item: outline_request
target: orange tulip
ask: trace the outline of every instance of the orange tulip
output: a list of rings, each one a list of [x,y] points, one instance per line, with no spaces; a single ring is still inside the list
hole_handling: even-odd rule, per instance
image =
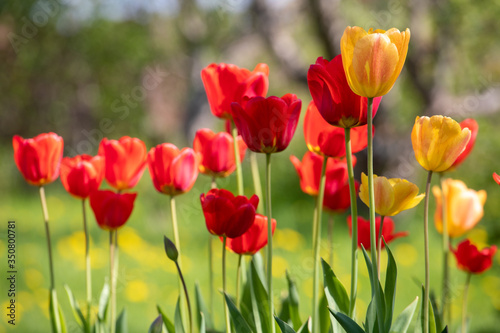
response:
[[[72,158],[66,157],[62,159],[60,174],[61,181],[66,191],[77,198],[84,199],[88,197],[91,193],[99,188],[104,176],[104,157],[98,155],[93,157],[88,155],[82,154],[84,155],[78,155]]]

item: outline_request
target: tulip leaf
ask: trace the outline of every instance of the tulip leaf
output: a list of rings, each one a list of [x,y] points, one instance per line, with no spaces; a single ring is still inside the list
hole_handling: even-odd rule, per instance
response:
[[[271,324],[274,324],[272,320],[269,316],[270,310],[270,306],[268,298],[268,294],[260,277],[257,270],[256,263],[252,260],[250,264],[250,271],[249,278],[248,282],[250,283],[252,302],[252,310],[255,321],[257,332],[269,333]],[[259,320],[260,324],[256,321]]]
[[[389,328],[391,327],[394,308],[396,288],[397,272],[397,265],[392,253],[389,248],[387,244],[384,239],[385,246],[387,253],[388,259],[385,282],[385,287],[384,291],[385,297],[385,310],[386,308],[385,317],[385,328]]]
[[[98,315],[98,319],[101,323],[105,323],[107,320],[108,306],[109,302],[110,288],[108,283],[105,283],[101,292],[99,300]]]
[[[118,317],[116,321],[116,333],[128,333],[127,318],[127,314],[126,309],[123,309]]]
[[[205,302],[199,286],[197,282],[195,285],[195,294],[197,310],[197,317],[198,325],[201,326],[202,319],[203,319],[205,324],[209,329],[213,329],[212,319]]]
[[[148,331],[148,333],[162,333],[163,326],[163,322],[162,317],[160,314],[153,322],[150,327]]]
[[[375,306],[376,318],[375,324],[376,323],[378,327],[376,330],[374,325],[373,332],[386,332],[384,318],[385,320],[386,307],[384,294],[379,280],[376,276],[377,283],[374,287],[373,282],[373,265],[376,265],[376,263],[372,263],[364,247],[362,245],[362,249],[366,264],[369,274],[372,291],[372,302],[374,301],[376,302]],[[368,311],[367,314],[368,317]]]
[[[422,301],[421,304],[418,317],[419,320],[415,328],[415,333],[420,333],[424,332],[424,325],[425,327],[424,318],[424,302]],[[431,333],[436,333],[436,328],[434,314],[432,304],[429,299],[429,307],[428,311],[429,315],[429,328],[428,332]],[[425,292],[425,288],[423,285],[422,288],[422,300],[425,300],[424,299]]]
[[[436,331],[438,332],[442,332],[444,328],[443,325],[443,321],[442,314],[438,307],[434,293],[431,292],[430,296],[430,300],[435,314],[434,318],[435,318],[436,327]]]
[[[84,332],[87,332],[87,325],[88,325],[84,316],[69,286],[68,285],[64,285],[66,291],[69,299],[71,308],[74,316],[78,324],[83,328]]]
[[[319,324],[320,332],[324,332],[327,333],[332,331],[332,326],[331,322],[330,313],[328,310],[328,305],[326,297],[324,293],[323,293],[320,299],[318,312],[319,314]]]
[[[372,295],[372,299],[369,304],[367,310],[366,314],[365,327],[366,332],[371,333],[378,331],[378,326],[376,325],[377,319],[376,314],[377,316],[374,298]]]
[[[311,333],[312,329],[312,324],[311,317],[308,317],[308,318],[303,324],[297,331],[297,333]]]
[[[157,309],[158,313],[162,316],[163,322],[166,328],[167,332],[168,333],[175,333],[175,327],[171,321],[165,314],[159,305],[157,305]]]
[[[206,333],[205,317],[203,313],[201,313],[201,317],[200,324],[199,333]]]
[[[175,333],[184,333],[185,331],[183,325],[181,310],[180,301],[180,295],[177,300],[175,311],[174,319],[174,323]]]
[[[321,259],[323,270],[325,291],[327,298],[329,306],[336,311],[340,311],[344,313],[349,313],[349,298],[347,292],[341,282],[340,282],[327,262]]]
[[[416,299],[401,312],[394,322],[394,323],[391,328],[390,333],[406,333],[413,317],[415,311],[418,304],[418,297],[416,297]]]
[[[256,327],[255,323],[255,319],[253,316],[253,306],[255,302],[252,302],[252,299],[250,283],[250,278],[251,270],[247,270],[247,282],[244,284],[242,296],[240,302],[240,310],[242,315],[247,322],[250,326],[253,331],[259,332]],[[260,324],[260,320],[258,317],[257,319]]]
[[[294,282],[289,275],[287,270],[286,275],[288,286],[288,298],[287,296],[288,303],[289,315],[293,325],[294,329],[299,329],[301,325],[299,310],[299,296],[298,291]]]
[[[296,333],[296,331],[285,322],[276,316],[274,316],[275,319],[278,324],[279,328],[280,328],[282,333]]]
[[[346,332],[353,333],[365,333],[365,332],[356,322],[346,315],[342,313],[329,308],[330,313],[333,315],[346,331]]]
[[[52,326],[57,333],[65,333],[66,331],[65,321],[62,312],[57,298],[57,294],[55,289],[51,289],[50,293],[49,294],[49,309]]]
[[[290,307],[289,303],[290,303],[289,299],[289,295],[284,296],[286,297],[282,297],[281,302],[281,309],[278,316],[282,321],[293,324],[290,317]]]
[[[235,330],[235,332],[242,333],[253,333],[253,332],[241,314],[236,307],[227,294],[224,294],[225,299],[228,307],[230,316]]]

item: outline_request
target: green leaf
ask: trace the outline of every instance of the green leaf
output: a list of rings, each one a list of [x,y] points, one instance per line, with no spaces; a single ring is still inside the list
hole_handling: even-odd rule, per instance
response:
[[[340,312],[335,311],[330,308],[328,309],[331,313],[339,322],[346,331],[346,332],[353,333],[365,333],[365,331],[354,321],[351,318],[344,314]]]
[[[183,325],[181,312],[180,305],[180,297],[178,297],[178,298],[175,311],[174,320],[175,333],[185,333]]]
[[[308,318],[304,323],[299,329],[297,332],[298,333],[311,333],[312,328],[312,324],[311,317],[308,317]]]
[[[153,322],[150,327],[148,331],[148,333],[162,333],[163,326],[163,322],[162,317],[160,314]]]
[[[224,294],[225,299],[228,307],[230,316],[235,330],[235,332],[242,333],[253,333],[253,332],[241,314],[236,307],[227,294]]]
[[[434,310],[435,315],[436,329],[437,332],[442,332],[444,329],[443,325],[444,325],[441,311],[439,311],[435,296],[431,291],[430,298],[430,300]]]
[[[261,255],[260,252],[257,252],[256,254],[252,256],[252,258],[251,262],[253,262],[256,270],[259,276],[261,281],[266,281],[266,275],[265,273],[263,260]],[[266,289],[267,291],[267,287],[266,285]]]
[[[62,309],[59,303],[58,305],[58,309],[59,317],[61,328],[61,332],[63,333],[67,333],[67,329],[64,315],[63,314]]]
[[[205,317],[203,313],[201,313],[200,329],[199,330],[200,333],[206,333]]]
[[[64,321],[61,316],[62,316],[62,313],[59,306],[57,298],[57,294],[55,289],[51,289],[49,295],[49,310],[52,326],[57,333],[64,333],[65,331],[65,325]]]
[[[397,273],[397,265],[392,253],[389,248],[387,244],[384,240],[386,250],[388,255],[388,259],[386,275],[384,294],[385,294],[385,320],[384,327],[389,328],[391,327],[394,308],[396,287]]]
[[[213,329],[212,319],[202,295],[202,294],[199,286],[197,282],[195,285],[195,292],[197,311],[197,317],[198,325],[201,326],[201,322],[203,318],[205,324],[209,329]]]
[[[285,322],[276,316],[274,317],[280,328],[282,333],[296,333],[296,331]]]
[[[334,302],[334,304],[330,304],[330,300],[328,300],[330,307],[336,311],[340,311],[346,314],[350,313],[349,312],[349,298],[347,293],[344,287],[341,282],[340,282],[327,262],[321,259],[323,270],[325,291],[328,299],[330,295]]]
[[[299,296],[298,291],[294,282],[289,275],[287,270],[286,275],[288,286],[288,306],[290,318],[293,324],[294,329],[299,329],[301,325],[299,310]]]
[[[241,313],[246,321],[249,325],[253,331],[258,332],[255,323],[255,318],[253,318],[253,306],[256,302],[252,302],[252,296],[250,284],[250,279],[251,271],[249,268],[247,271],[247,282],[243,286],[243,290],[242,297],[240,301],[240,307]]]
[[[164,323],[167,330],[167,333],[175,333],[175,327],[169,318],[168,318],[159,305],[157,305],[157,309],[158,313],[162,316],[163,322]]]
[[[372,302],[375,301],[376,321],[377,327],[376,329],[374,325],[373,331],[374,333],[379,332],[381,333],[386,332],[384,319],[385,319],[386,308],[385,301],[384,293],[380,284],[378,277],[376,277],[377,281],[377,285],[373,286],[373,271],[372,273],[373,266],[377,263],[372,263],[366,251],[362,245],[363,253],[369,274],[370,278],[370,282],[372,290]]]
[[[413,317],[415,311],[418,304],[418,297],[416,297],[416,298],[411,304],[406,307],[396,319],[394,323],[391,328],[390,333],[406,333]]]
[[[318,313],[319,311],[319,324],[320,332],[328,333],[328,332],[332,331],[331,319],[330,318],[330,313],[328,309],[328,305],[326,297],[324,293],[323,292],[320,299]]]
[[[108,283],[105,283],[101,292],[99,300],[98,314],[98,318],[100,322],[105,323],[107,320],[108,306],[109,302],[110,288]]]
[[[376,314],[377,316],[376,310],[374,296],[372,296],[372,299],[369,304],[367,309],[365,323],[365,328],[366,332],[371,333],[378,331],[378,326],[376,326],[377,319]]]
[[[445,326],[445,327],[442,332],[443,333],[448,333],[448,326]]]
[[[116,321],[116,333],[128,333],[127,318],[127,314],[126,309],[123,309],[118,317]]]
[[[415,328],[415,333],[420,333],[424,332],[424,328],[425,324],[424,321],[424,302],[422,301],[421,304],[418,316],[419,320]],[[436,333],[436,328],[434,316],[434,312],[432,306],[432,304],[429,299],[429,307],[428,311],[429,315],[429,333]],[[425,288],[423,285],[422,288],[422,299],[423,301],[424,299],[425,292]]]
[[[65,288],[69,299],[73,314],[78,324],[83,328],[84,332],[88,331],[87,330],[87,325],[88,325],[84,316],[69,286],[68,285],[64,285]]]
[[[281,309],[278,315],[279,318],[283,321],[287,323],[292,323],[290,315],[290,309],[289,300],[289,296],[287,295],[281,298]]]
[[[256,265],[256,263],[252,260],[250,264],[250,273],[248,282],[250,283],[251,296],[252,300],[252,311],[254,319],[257,332],[270,333],[270,327],[273,322],[269,315],[270,311],[270,307],[268,298],[268,294],[260,277]]]

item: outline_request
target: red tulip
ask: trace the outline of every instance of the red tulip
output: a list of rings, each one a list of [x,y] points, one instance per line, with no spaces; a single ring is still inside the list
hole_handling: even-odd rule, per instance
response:
[[[238,130],[249,149],[255,152],[268,153],[280,152],[286,148],[290,142],[296,129],[300,114],[301,102],[294,94],[287,94],[280,98],[273,96],[267,98],[259,97],[255,97],[249,100],[243,107],[238,103],[232,103],[233,117]]]
[[[334,157],[343,157],[346,155],[345,144],[345,132],[344,128],[331,125],[321,116],[313,100],[311,101],[308,107],[304,121],[304,135],[307,146],[310,151],[323,155]],[[350,131],[352,153],[356,153],[366,148],[367,146],[367,125],[352,128]]]
[[[300,186],[303,192],[309,195],[314,196],[318,195],[321,174],[321,170],[323,161],[323,157],[319,155],[309,151],[305,153],[305,154],[301,162],[296,156],[291,155],[290,159],[292,163],[295,168],[300,180]]]
[[[32,185],[41,186],[48,184],[56,180],[59,175],[60,165],[63,152],[63,139],[55,133],[43,133],[33,138],[25,139],[20,136],[16,135],[13,138],[14,159],[17,167],[27,182]]]
[[[315,64],[311,65],[308,72],[308,84],[310,92],[317,107],[320,113],[329,124],[345,128],[351,128],[367,124],[367,98],[355,94],[351,89],[347,81],[342,63],[342,57],[339,55],[330,61],[325,60],[321,57],[318,58]],[[375,116],[382,97],[376,97],[373,101],[373,116]]]
[[[132,212],[137,193],[125,193],[121,194],[108,190],[98,190],[100,191],[95,191],[90,194],[90,204],[96,218],[99,227],[105,230],[115,230],[122,226],[126,223]]]
[[[370,233],[370,221],[358,216],[358,247],[364,246],[367,251],[371,248]],[[393,220],[389,217],[384,217],[384,223],[382,233],[384,239],[387,244],[397,238],[408,236],[408,232],[400,232],[394,233],[395,226]],[[381,221],[381,217],[377,215],[376,220],[376,238],[379,239],[379,230]],[[352,220],[351,216],[348,216],[347,220],[351,237],[352,237]],[[382,241],[382,249],[386,246]]]
[[[250,228],[254,221],[255,217],[255,211],[259,202],[259,198],[254,194],[250,199],[244,196],[235,196],[229,191],[222,189],[212,189],[206,194],[201,194],[200,198],[203,211],[205,218],[208,231],[215,235],[222,236],[226,236],[230,238],[235,238],[241,236]]]
[[[467,128],[471,131],[471,137],[462,153],[461,153],[452,165],[450,169],[457,167],[460,164],[465,160],[470,153],[474,146],[476,139],[478,131],[478,126],[477,122],[473,119],[472,118],[468,118],[466,119],[460,123],[460,125],[462,129]]]
[[[478,249],[475,245],[471,243],[469,239],[467,239],[458,244],[457,250],[452,249],[457,261],[458,268],[466,272],[478,274],[483,272],[489,269],[492,265],[492,259],[495,254],[497,250],[497,246],[492,246],[489,248],[485,248],[480,251]]]
[[[324,198],[323,204],[323,208],[336,213],[342,213],[351,206],[350,193],[349,184],[347,179],[342,180],[342,172],[337,171],[329,173],[327,170]],[[355,181],[355,193],[358,193],[359,187],[360,185],[358,181]]]
[[[252,72],[246,69],[237,67],[236,65],[222,63],[220,64],[210,64],[201,71],[201,76],[205,89],[212,113],[219,118],[231,119],[231,102],[241,103],[244,97],[266,96],[269,84],[268,81],[269,69],[267,65],[262,63],[258,64]]]
[[[197,154],[200,162],[199,167],[199,172],[215,177],[225,177],[231,174],[236,169],[236,162],[234,156],[234,145],[233,137],[229,134],[225,132],[221,132],[216,134],[209,129],[201,129],[196,132],[193,144],[193,149]],[[247,148],[240,135],[237,138],[237,143],[239,147],[240,161],[242,161],[245,155],[246,148]]]
[[[154,186],[160,192],[169,195],[176,195],[181,194],[190,190],[196,181],[198,174],[198,162],[195,151],[190,148],[184,148],[180,151],[175,145],[168,143],[163,143],[155,147],[150,150],[147,159],[150,173]]]
[[[137,138],[133,138],[125,136],[117,140],[109,140],[106,138],[102,139],[99,149],[99,155],[105,156],[105,178],[109,185],[118,190],[132,189],[141,178],[146,166],[146,161],[147,151],[144,142]]]
[[[494,172],[493,175],[493,179],[494,179],[496,183],[500,185],[500,175],[498,175],[498,174]]]
[[[67,192],[76,197],[82,199],[88,198],[91,192],[98,190],[98,189],[104,177],[104,157],[98,155],[93,157],[85,154],[81,155],[78,155],[72,158],[66,157],[62,159],[60,174],[61,181]]]
[[[260,214],[256,214],[255,219],[253,223],[249,229],[242,235],[238,237],[234,238],[227,238],[226,247],[232,251],[238,254],[243,255],[253,255],[265,246],[267,245],[268,241],[268,221],[267,217]],[[276,226],[276,220],[272,218],[272,233],[274,233]]]

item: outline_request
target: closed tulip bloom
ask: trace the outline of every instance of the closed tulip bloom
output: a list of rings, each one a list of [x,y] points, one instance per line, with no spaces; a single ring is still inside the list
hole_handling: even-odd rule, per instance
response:
[[[367,251],[371,248],[370,233],[370,221],[358,216],[358,238],[357,243],[360,248],[362,244]],[[385,217],[383,226],[382,235],[384,239],[387,244],[398,238],[408,236],[408,232],[400,232],[394,233],[395,229],[395,225],[393,220],[389,217]],[[379,239],[379,233],[381,220],[381,216],[376,216],[376,239]],[[347,221],[349,229],[349,232],[352,238],[352,217],[348,215]],[[382,248],[386,247],[385,246],[384,242],[382,242]]]
[[[493,179],[494,179],[496,183],[500,185],[500,175],[498,175],[498,174],[494,172],[493,175]]]
[[[254,152],[267,153],[275,153],[284,150],[289,144],[295,132],[299,119],[301,107],[301,100],[297,98],[295,94],[286,94],[280,98],[273,96],[267,98],[259,97],[255,97],[244,103],[244,107],[238,103],[232,103],[233,117],[237,128],[248,148]]]
[[[404,210],[410,209],[418,205],[425,196],[425,194],[418,195],[419,190],[416,185],[404,179],[394,178],[388,179],[385,177],[374,176],[375,210],[376,213],[383,216],[393,216]],[[368,182],[368,178],[363,172],[362,174],[359,195],[360,199],[369,207]]]
[[[254,221],[256,209],[260,199],[254,194],[250,199],[244,196],[234,196],[231,192],[224,189],[213,189],[205,194],[201,194],[200,198],[203,211],[205,218],[207,228],[210,233],[219,236],[225,236],[229,238],[235,238],[241,236],[250,228]]]
[[[464,182],[447,178],[442,183],[442,189],[435,185],[432,190],[436,200],[436,210],[434,218],[436,228],[441,234],[443,229],[443,192],[445,201],[446,210],[447,232],[450,237],[458,237],[470,230],[480,221],[484,214],[483,209],[487,197],[487,193],[483,190],[477,191],[468,188]]]
[[[462,129],[456,121],[448,117],[438,115],[430,117],[417,117],[411,134],[412,144],[416,159],[423,168],[429,171],[437,172],[441,172],[450,168],[458,157],[464,150],[471,136],[471,131],[467,128]]]
[[[176,195],[184,193],[190,190],[196,181],[198,174],[198,162],[195,151],[190,148],[184,148],[180,150],[174,145],[170,143],[164,143],[154,147],[149,151],[147,159],[150,175],[156,190],[163,194],[172,195]]]
[[[229,133],[225,132],[215,133],[209,129],[204,128],[199,130],[196,132],[193,144],[193,149],[197,154],[199,161],[199,171],[204,174],[214,177],[225,177],[231,174],[236,169],[236,162],[234,156],[233,138]],[[237,142],[239,149],[239,158],[241,162],[245,155],[246,148],[247,148],[241,136],[237,136]]]
[[[109,185],[118,190],[124,190],[133,188],[141,178],[146,166],[147,149],[145,143],[139,139],[125,136],[117,140],[109,140],[106,138],[102,139],[99,149],[99,154],[104,156],[105,160],[105,178]]]
[[[314,102],[325,121],[332,125],[344,128],[351,128],[367,124],[367,98],[354,93],[348,83],[344,70],[342,56],[339,55],[330,61],[319,57],[315,64],[311,65],[308,71],[308,87]],[[382,97],[376,97],[373,102],[373,118],[376,114]]]
[[[63,151],[63,138],[54,133],[43,133],[33,138],[25,139],[18,135],[13,136],[14,159],[16,166],[22,175],[29,184],[37,186],[41,186],[46,185],[58,179]]]
[[[231,119],[231,103],[236,102],[241,103],[244,97],[266,96],[268,89],[268,81],[269,69],[267,65],[262,63],[258,64],[253,71],[250,71],[232,64],[220,63],[222,64],[210,64],[201,71],[201,76],[212,113],[219,118]]]
[[[476,246],[477,245],[472,244],[468,238],[460,243],[456,249],[452,249],[457,261],[457,267],[463,271],[475,274],[479,274],[489,269],[492,265],[492,260],[498,248],[494,245],[488,248],[484,248],[480,252]]]
[[[129,218],[132,212],[137,193],[125,193],[121,194],[108,190],[99,190],[91,193],[90,198],[90,204],[99,227],[105,230],[116,230],[125,224]]]
[[[460,126],[462,129],[467,128],[471,131],[471,136],[464,150],[458,157],[452,165],[451,168],[452,169],[456,167],[464,161],[470,153],[474,147],[478,131],[478,126],[477,121],[471,118],[468,118],[461,122],[460,121]]]
[[[80,199],[84,199],[88,198],[90,194],[98,189],[104,177],[104,157],[98,155],[93,157],[89,155],[83,154],[71,158],[69,157],[62,158],[60,173],[61,182],[68,193]]]
[[[260,214],[256,214],[255,219],[253,223],[249,229],[242,235],[238,237],[234,238],[227,238],[226,247],[232,251],[238,254],[243,255],[253,255],[265,246],[267,245],[268,241],[268,221],[267,217]],[[272,219],[272,233],[273,235],[276,227],[276,220]]]
[[[352,27],[348,26],[345,30],[341,40],[341,52],[343,65],[348,82],[353,92],[361,96],[372,98],[385,95],[391,90],[403,67],[407,54],[410,37],[410,30],[408,29],[401,33],[397,28],[392,28],[386,31],[378,29],[366,31],[362,28],[356,26]]]

